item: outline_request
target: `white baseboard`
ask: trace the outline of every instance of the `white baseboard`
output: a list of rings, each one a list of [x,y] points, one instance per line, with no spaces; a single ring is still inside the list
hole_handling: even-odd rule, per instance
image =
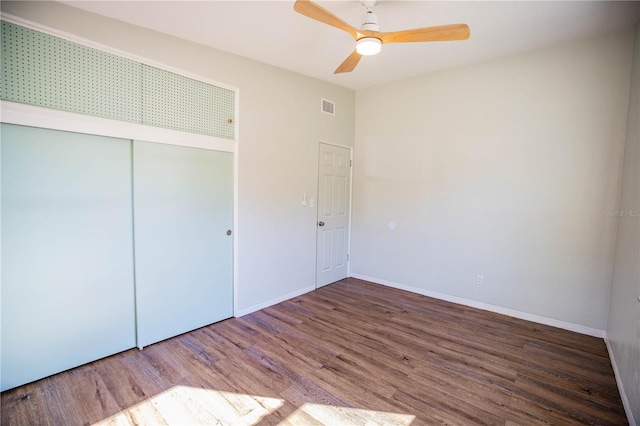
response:
[[[265,302],[253,305],[246,308],[240,309],[235,313],[234,317],[240,317],[276,304],[293,298],[309,292],[315,290],[315,286],[310,286],[295,291],[269,300]]]
[[[625,392],[614,354],[608,338],[605,331],[605,336],[604,338],[614,372],[614,374],[623,404],[628,421],[630,426],[637,426],[636,422],[633,415],[629,400]]]
[[[397,283],[382,279],[356,274],[350,274],[351,277],[419,294],[450,302],[493,312],[538,323],[555,327],[591,336],[601,338],[605,338],[605,331],[580,325],[515,310],[459,297],[436,292],[420,288]]]

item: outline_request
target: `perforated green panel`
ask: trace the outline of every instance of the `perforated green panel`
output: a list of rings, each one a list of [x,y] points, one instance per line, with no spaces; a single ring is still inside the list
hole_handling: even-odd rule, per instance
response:
[[[217,136],[230,139],[234,138],[234,124],[227,122],[234,117],[234,92],[173,73],[149,66],[143,65],[143,123],[146,124],[191,132]]]
[[[2,73],[1,98],[6,100],[127,121],[140,122],[141,118],[140,88],[141,84],[141,64],[131,60],[74,43],[3,21],[2,26]]]
[[[167,128],[229,139],[234,139],[235,117],[235,92],[153,67],[128,59],[10,23],[2,20],[2,43],[0,99],[56,109]]]

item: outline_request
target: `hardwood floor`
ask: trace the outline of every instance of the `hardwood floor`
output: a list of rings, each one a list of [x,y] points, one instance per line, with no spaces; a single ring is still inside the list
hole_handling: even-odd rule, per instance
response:
[[[1,393],[2,425],[31,425],[120,424],[124,425],[203,424],[401,424],[499,424],[503,425],[558,424],[628,424],[603,340],[434,299],[354,279],[348,279],[243,317],[224,321],[139,350],[134,349]]]

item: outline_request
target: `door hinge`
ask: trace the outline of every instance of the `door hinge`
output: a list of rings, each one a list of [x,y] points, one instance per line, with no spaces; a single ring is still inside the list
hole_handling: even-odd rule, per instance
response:
[[[348,262],[350,260],[350,256],[351,255],[347,254],[346,259]]]
[[[350,160],[349,166],[352,167],[352,160]]]

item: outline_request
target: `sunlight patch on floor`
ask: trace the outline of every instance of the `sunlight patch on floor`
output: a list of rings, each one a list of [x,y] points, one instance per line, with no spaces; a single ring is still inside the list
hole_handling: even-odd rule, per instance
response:
[[[284,400],[276,398],[213,390],[187,386],[175,386],[167,390],[127,409],[94,424],[94,426],[167,425],[256,425],[263,419],[283,406]],[[305,403],[289,414],[281,424],[286,425],[320,424],[329,425],[386,425],[409,426],[416,417],[412,415],[309,403]]]
[[[137,424],[142,425],[209,425],[213,424],[232,425],[255,425],[264,417],[278,409],[285,402],[281,399],[183,386],[175,386],[145,401],[135,405],[95,424],[96,426],[127,425]]]
[[[325,425],[368,425],[366,426],[381,425],[409,426],[416,417],[413,415],[385,412],[319,404],[305,403],[290,415],[286,419],[283,423],[292,425],[309,424],[310,417]]]

